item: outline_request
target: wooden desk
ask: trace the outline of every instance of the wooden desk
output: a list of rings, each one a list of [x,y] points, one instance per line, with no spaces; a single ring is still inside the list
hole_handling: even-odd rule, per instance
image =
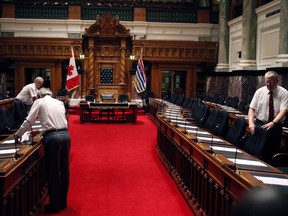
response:
[[[89,122],[117,122],[132,123],[137,124],[137,104],[131,103],[104,103],[84,102],[80,102],[80,123]],[[120,113],[115,112],[120,110]]]
[[[42,143],[42,137],[39,135],[33,138],[33,145],[18,144],[17,148],[19,148],[18,153],[21,156],[17,159],[15,159],[15,153],[0,155],[0,216],[17,215],[37,215],[47,194],[46,178],[44,160],[44,149]],[[14,138],[13,134],[6,139],[0,142],[0,151],[5,148],[15,149],[15,144],[7,144],[6,141],[15,139]]]
[[[162,106],[159,101],[155,100],[149,104],[149,109],[158,127],[157,145],[156,149],[160,159],[164,166],[170,174],[181,192],[187,203],[195,215],[208,215],[225,216],[231,215],[232,206],[239,201],[246,192],[251,190],[256,187],[269,187],[271,186],[260,181],[254,173],[259,173],[268,176],[277,176],[288,180],[288,176],[274,167],[259,160],[244,152],[239,153],[236,164],[237,169],[234,171],[234,161],[235,153],[221,150],[217,150],[216,146],[231,148],[236,148],[228,142],[213,142],[213,154],[210,153],[211,146],[210,142],[205,143],[201,141],[197,143],[182,132],[181,127],[176,128],[172,122],[176,119],[168,119],[163,115],[158,115],[157,110]],[[247,165],[242,165],[238,159],[249,160],[256,162],[256,166],[251,166],[252,163]],[[283,191],[288,192],[288,186],[281,186]],[[179,118],[175,121],[182,120]]]
[[[0,108],[12,108],[13,107],[14,99],[15,98],[7,98],[9,99],[0,100]]]

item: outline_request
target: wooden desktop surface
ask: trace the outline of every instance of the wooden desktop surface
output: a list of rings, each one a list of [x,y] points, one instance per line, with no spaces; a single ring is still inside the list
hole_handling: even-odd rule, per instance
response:
[[[9,99],[0,100],[0,108],[9,108],[13,107],[14,99],[15,98],[7,98]]]

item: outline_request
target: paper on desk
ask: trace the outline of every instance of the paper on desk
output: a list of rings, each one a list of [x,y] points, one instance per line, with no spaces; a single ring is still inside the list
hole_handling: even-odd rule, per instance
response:
[[[188,128],[193,129],[197,129],[197,126],[189,125],[182,124],[178,124],[179,127],[182,127],[187,129]],[[184,121],[184,123],[185,123],[185,122]],[[189,123],[188,122],[188,124],[189,124]]]
[[[14,144],[15,142],[15,140],[13,139],[9,140],[5,140],[4,142],[1,143],[6,144]]]
[[[254,177],[255,177],[260,180],[265,184],[277,185],[288,186],[288,180],[287,178],[283,179],[285,178],[268,177],[259,176],[255,175]]]
[[[5,154],[15,153],[15,148],[10,148],[12,149],[6,149],[0,150],[0,155]],[[19,149],[20,148],[17,148],[17,152]]]
[[[197,140],[198,138],[201,142],[201,139],[203,141],[207,141],[212,142],[212,137],[205,137],[197,136]],[[217,138],[213,137],[213,142],[226,142],[224,140]]]
[[[174,120],[176,119],[172,120],[174,119],[171,119],[171,122],[184,123],[185,123],[185,121],[180,119]],[[179,124],[179,126],[180,126],[180,125]]]
[[[254,160],[241,159],[237,158],[236,160],[236,164],[242,165],[257,166],[268,167],[265,164],[260,161]],[[234,163],[235,162],[235,158],[231,158],[228,157],[226,158]]]
[[[195,133],[199,134],[203,134],[204,136],[204,134],[208,135],[210,134],[206,131],[201,131],[197,130],[199,131],[195,130],[185,130],[189,133],[197,134]],[[214,139],[213,140],[214,142]]]
[[[211,147],[215,150],[227,152],[230,152],[235,153],[236,152],[236,148],[225,147],[217,146],[212,146],[214,145],[210,146]],[[237,152],[239,153],[243,152],[241,150],[237,149]]]
[[[22,135],[21,140],[20,142],[24,142],[29,141],[30,137],[29,132],[27,131]]]

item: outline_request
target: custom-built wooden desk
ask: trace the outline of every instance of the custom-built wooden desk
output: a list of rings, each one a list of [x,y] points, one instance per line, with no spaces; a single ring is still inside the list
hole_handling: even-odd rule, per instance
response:
[[[157,146],[156,145],[157,152],[161,161],[177,185],[183,196],[195,215],[206,215],[225,216],[231,215],[231,211],[233,204],[238,202],[246,192],[251,190],[256,187],[271,187],[280,188],[282,192],[288,194],[288,175],[243,151],[239,152],[235,163],[235,157],[236,147],[224,140],[216,141],[219,137],[214,136],[214,142],[207,141],[202,137],[209,138],[209,135],[201,137],[197,128],[197,134],[198,143],[192,136],[183,133],[183,126],[175,127],[174,122],[180,122],[182,119],[178,116],[173,118],[172,115],[179,115],[179,111],[173,113],[174,105],[168,112],[169,117],[167,119],[167,111],[165,115],[156,112],[162,105],[160,101],[153,99],[149,104],[149,110],[155,121],[158,127]],[[265,177],[271,177],[275,178],[273,184],[269,184],[269,182],[265,182]],[[287,186],[281,184],[277,185],[277,181],[284,181]],[[209,152],[212,149],[214,153]],[[185,124],[186,130],[188,126]],[[211,133],[210,137],[212,141]],[[237,169],[234,169],[235,165]]]
[[[0,108],[9,108],[13,107],[14,99],[15,98],[10,98],[8,99],[0,100]]]
[[[33,138],[33,145],[17,144],[19,158],[15,158],[15,144],[11,142],[14,138],[12,134],[10,137],[0,142],[0,215],[5,216],[18,215],[16,216],[37,215],[47,194],[46,179],[44,160],[44,150],[41,143],[42,137],[39,135]],[[7,152],[1,150],[8,150],[8,154]]]
[[[117,122],[132,123],[137,124],[137,104],[131,103],[108,103],[80,102],[80,123],[89,122]],[[120,111],[119,113],[116,111]]]

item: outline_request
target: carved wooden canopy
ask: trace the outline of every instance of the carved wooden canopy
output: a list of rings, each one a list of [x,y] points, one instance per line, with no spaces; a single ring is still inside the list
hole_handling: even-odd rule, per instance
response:
[[[83,37],[99,36],[100,34],[102,38],[103,37],[107,36],[116,35],[122,37],[130,37],[130,30],[127,30],[123,25],[119,24],[119,18],[117,15],[115,18],[110,14],[105,14],[102,16],[97,16],[96,21],[96,23],[91,26],[90,27],[89,29],[85,29],[85,33]]]
[[[119,23],[119,19],[118,16],[113,17],[111,14],[105,14],[101,16],[102,17],[98,16],[97,15],[96,22],[87,29],[85,29],[85,34],[81,37],[83,37],[83,51],[87,49],[88,47],[92,45],[91,43],[93,40],[94,45],[99,44],[99,40],[103,42],[104,41],[110,41],[111,43],[122,40],[126,38],[126,45],[128,49],[131,44],[132,38],[130,35],[130,30],[125,28],[124,26]]]

